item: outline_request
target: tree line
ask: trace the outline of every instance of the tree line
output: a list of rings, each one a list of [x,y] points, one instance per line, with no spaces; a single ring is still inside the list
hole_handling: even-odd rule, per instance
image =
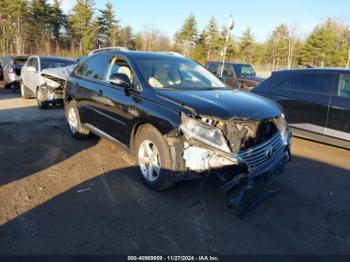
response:
[[[50,3],[46,0],[0,0],[0,51],[1,55],[18,54],[44,54],[74,57],[85,54],[94,49],[109,46],[124,46],[132,50],[159,51],[176,51],[201,63],[207,60],[221,60],[227,34],[228,26],[220,26],[214,16],[210,18],[207,25],[201,31],[198,27],[196,18],[193,14],[189,14],[172,38],[152,25],[146,25],[140,32],[136,32],[129,26],[122,26],[120,21],[111,3],[107,3],[103,9],[95,9],[93,0],[77,0],[72,9],[65,13],[59,0],[54,0]],[[329,66],[350,67],[350,26],[329,19],[316,27],[307,37],[302,38],[298,36],[296,30],[285,24],[278,25],[264,41],[256,41],[252,31],[249,27],[238,37],[230,32],[227,49],[226,60],[243,62],[266,66],[270,70],[303,66],[317,66],[322,67]]]

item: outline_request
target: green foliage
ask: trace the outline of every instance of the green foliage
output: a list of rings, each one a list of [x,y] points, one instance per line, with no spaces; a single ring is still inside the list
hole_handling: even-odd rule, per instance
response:
[[[100,14],[97,18],[97,46],[100,47],[105,47],[110,46],[116,43],[118,37],[119,31],[119,22],[116,18],[115,14],[113,10],[113,7],[111,3],[107,3],[104,10],[99,10]]]
[[[194,49],[191,54],[191,58],[197,61],[198,63],[205,64],[206,58],[205,54],[208,52],[208,48],[207,46],[208,40],[207,40],[209,36],[208,37],[208,32],[205,30],[203,30],[198,39],[196,42],[196,44]]]
[[[195,16],[191,13],[185,20],[180,30],[179,31],[175,33],[174,37],[177,48],[182,49],[183,53],[187,56],[191,56],[190,55],[194,47],[197,40],[198,36],[197,22]]]
[[[214,18],[216,17],[212,17],[209,22],[207,28],[206,28],[208,36],[207,39],[208,52],[207,56],[207,60],[209,60],[213,57],[218,56],[219,48],[220,47],[219,40],[219,31],[216,19]]]
[[[75,0],[75,6],[67,13],[63,12],[60,0],[0,0],[0,51],[3,55],[16,54],[60,54],[74,56],[85,54],[97,47],[116,46],[125,46],[132,49],[155,51],[177,51],[203,64],[207,60],[221,60],[228,30],[226,26],[219,26],[214,16],[210,18],[206,27],[199,32],[196,18],[192,13],[188,15],[171,41],[166,33],[160,32],[156,27],[148,26],[135,34],[130,26],[122,27],[116,16],[115,11],[111,3],[107,3],[103,9],[95,11],[93,0]],[[240,36],[235,29],[229,32],[227,47],[226,59],[230,61],[237,61],[255,64],[273,70],[283,68],[308,65],[315,66],[350,66],[350,27],[330,19],[315,27],[305,40],[297,38],[294,31],[285,24],[279,24],[265,41],[255,42],[253,31],[248,27]]]
[[[255,44],[254,37],[252,33],[250,28],[248,27],[243,33],[239,43],[239,52],[240,56],[245,63],[252,63],[254,50]]]
[[[302,65],[321,66],[345,66],[347,62],[348,49],[350,45],[350,34],[348,28],[343,28],[329,18],[325,23],[316,27],[307,39],[305,45],[302,47],[300,55],[300,61]]]
[[[94,42],[93,27],[92,19],[93,17],[93,8],[94,2],[91,0],[77,0],[77,2],[68,18],[69,23],[72,31],[72,35],[76,42],[78,43],[80,52],[83,54],[91,50]]]

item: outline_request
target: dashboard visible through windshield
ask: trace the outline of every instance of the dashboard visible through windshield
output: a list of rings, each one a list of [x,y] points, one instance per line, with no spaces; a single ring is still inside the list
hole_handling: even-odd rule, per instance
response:
[[[190,89],[188,90],[199,89],[219,89],[226,88],[226,85],[223,83],[215,76],[202,66],[190,60],[182,59],[170,59],[166,57],[164,58],[139,58],[135,59],[138,66],[145,80],[151,87],[159,89],[178,89],[183,90]]]

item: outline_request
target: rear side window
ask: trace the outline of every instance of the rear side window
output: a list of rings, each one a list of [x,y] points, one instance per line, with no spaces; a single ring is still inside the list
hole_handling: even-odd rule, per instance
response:
[[[296,75],[291,77],[279,84],[277,88],[282,89],[301,91],[307,92],[322,93],[326,94],[327,93],[331,93],[335,80],[335,75],[328,73],[300,73]]]
[[[346,97],[350,97],[350,75],[341,75],[340,78],[338,90],[338,95],[341,96]]]
[[[101,80],[103,79],[105,69],[106,61],[105,57],[101,55],[99,55],[91,58],[80,68],[79,69],[77,73],[83,76],[94,79]]]

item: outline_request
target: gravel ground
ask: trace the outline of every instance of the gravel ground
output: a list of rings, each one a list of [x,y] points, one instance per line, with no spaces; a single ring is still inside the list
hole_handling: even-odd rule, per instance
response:
[[[274,186],[282,191],[255,209],[245,219],[238,219],[234,210],[226,207],[227,197],[220,192],[218,179],[212,175],[204,184],[200,193],[200,180],[181,183],[163,193],[154,192],[144,187],[140,181],[134,159],[121,148],[103,139],[92,137],[86,140],[74,140],[69,136],[61,108],[41,111],[34,108],[34,100],[25,101],[0,91],[0,254],[184,254],[350,254],[350,171],[350,151],[298,139],[293,140],[293,159]]]

